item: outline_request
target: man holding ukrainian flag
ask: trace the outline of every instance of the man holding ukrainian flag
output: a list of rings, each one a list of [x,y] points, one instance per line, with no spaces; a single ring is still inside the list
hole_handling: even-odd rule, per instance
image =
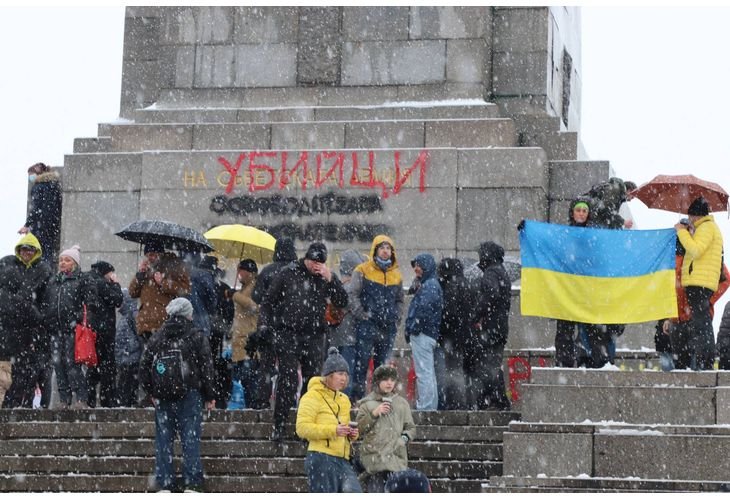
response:
[[[674,229],[621,231],[561,225],[526,220],[520,227],[520,239],[522,268],[521,285],[521,313],[526,316],[537,316],[597,325],[638,323],[678,316],[675,286],[675,249],[676,233]]]

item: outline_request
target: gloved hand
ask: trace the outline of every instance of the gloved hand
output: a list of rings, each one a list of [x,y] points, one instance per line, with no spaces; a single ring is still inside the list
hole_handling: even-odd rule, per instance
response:
[[[518,231],[520,231],[524,230],[525,226],[525,219],[522,219],[518,225],[517,228]]]

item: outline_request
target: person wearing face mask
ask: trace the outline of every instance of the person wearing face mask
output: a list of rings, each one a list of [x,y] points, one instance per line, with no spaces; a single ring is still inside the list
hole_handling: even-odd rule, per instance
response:
[[[394,343],[398,325],[401,320],[404,300],[401,275],[393,241],[387,235],[377,235],[373,240],[368,260],[355,268],[348,293],[351,303],[351,312],[355,320],[355,331],[356,341],[352,385],[349,391],[351,401],[358,401],[364,394],[369,361],[372,355],[374,368],[384,364],[388,360]]]
[[[22,235],[31,232],[38,240],[42,249],[42,259],[51,267],[55,266],[60,242],[62,195],[60,184],[60,176],[44,163],[37,163],[28,168],[28,179],[31,186],[29,206],[26,222],[18,231]]]

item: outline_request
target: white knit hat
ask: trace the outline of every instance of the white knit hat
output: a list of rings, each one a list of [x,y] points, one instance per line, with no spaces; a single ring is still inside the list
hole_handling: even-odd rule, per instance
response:
[[[65,256],[69,257],[75,261],[78,267],[80,264],[80,249],[79,245],[73,245],[72,247],[61,252],[58,257]]]
[[[175,316],[180,316],[184,317],[188,319],[192,319],[193,313],[193,307],[190,301],[183,297],[178,297],[169,302],[169,303],[166,307],[166,312],[170,317]]]

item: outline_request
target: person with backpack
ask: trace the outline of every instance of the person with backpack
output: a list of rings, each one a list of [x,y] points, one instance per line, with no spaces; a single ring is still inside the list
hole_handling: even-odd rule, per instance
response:
[[[174,489],[173,447],[176,433],[180,436],[183,454],[183,470],[184,490],[188,492],[203,491],[204,476],[200,453],[200,441],[202,429],[202,406],[204,400],[206,409],[213,409],[216,403],[212,396],[214,379],[212,357],[208,340],[193,324],[193,306],[187,298],[178,297],[165,306],[168,317],[158,332],[153,335],[147,344],[141,358],[139,376],[143,389],[152,396],[155,407],[156,432],[155,436],[156,454],[155,476],[160,491],[169,492]]]

